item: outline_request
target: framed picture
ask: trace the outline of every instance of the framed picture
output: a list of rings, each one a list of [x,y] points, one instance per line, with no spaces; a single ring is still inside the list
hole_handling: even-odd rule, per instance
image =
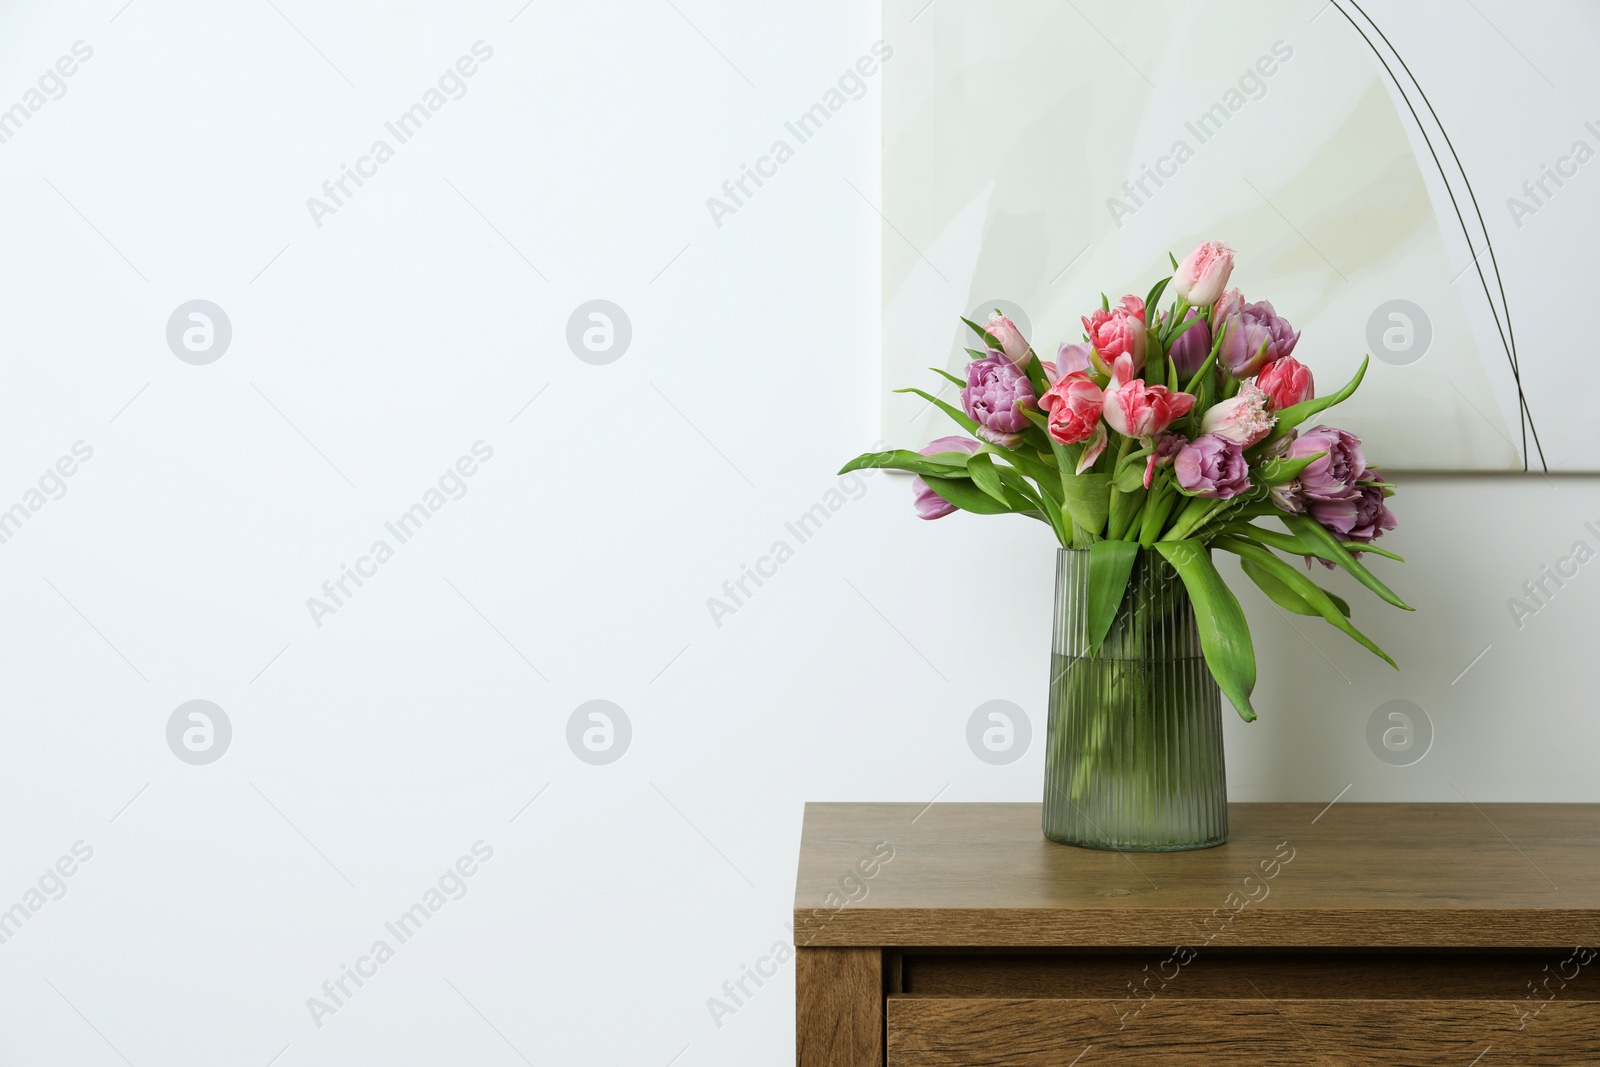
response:
[[[1598,470],[1600,454],[1586,439],[1587,401],[1600,383],[1586,324],[1592,286],[1580,234],[1600,232],[1600,110],[1534,118],[1503,96],[1487,110],[1458,49],[1485,49],[1481,63],[1512,64],[1531,101],[1555,91],[1514,42],[1469,3],[1449,26],[1395,4],[1221,0],[1186,4],[1029,0],[885,0],[885,33],[894,57],[884,64],[883,339],[885,385],[926,384],[930,364],[959,374],[971,336],[958,321],[1002,310],[1020,323],[1043,358],[1083,336],[1079,318],[1101,302],[1087,280],[1116,279],[1139,296],[1199,239],[1226,239],[1254,269],[1234,279],[1245,293],[1272,291],[1277,309],[1294,323],[1325,392],[1344,384],[1370,352],[1368,383],[1339,413],[1376,455],[1407,456],[1407,469],[1447,471]],[[885,439],[912,448],[943,432],[937,411],[914,396],[890,395],[884,406]],[[1600,39],[1600,12],[1560,3],[1569,32]]]

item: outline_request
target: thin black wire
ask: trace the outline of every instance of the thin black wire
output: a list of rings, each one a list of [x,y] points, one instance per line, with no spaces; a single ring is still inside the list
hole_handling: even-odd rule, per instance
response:
[[[1481,228],[1505,314],[1503,324],[1464,217],[1448,176],[1425,126],[1395,72],[1362,27],[1335,0],[1329,0],[1365,42],[1393,81],[1412,116],[1440,174],[1468,246],[1497,330],[1498,335],[1512,372],[1518,395],[1524,469],[1528,470],[1527,435],[1532,432],[1541,463],[1545,470],[1549,469],[1521,381],[1508,303],[1489,232],[1464,167],[1439,117],[1415,76],[1391,41],[1355,0],[1348,0],[1394,53],[1437,125],[1461,176]]]
[[[1523,421],[1523,445],[1525,470],[1527,466],[1526,451],[1526,435],[1531,430],[1542,464],[1548,472],[1548,464],[1544,457],[1533,417],[1520,381],[1520,364],[1516,350],[1516,344],[1508,302],[1504,289],[1503,280],[1485,221],[1469,179],[1450,138],[1431,102],[1402,56],[1376,23],[1355,0],[1350,0],[1351,4],[1368,22],[1394,53],[1396,58],[1412,81],[1437,125],[1458,168],[1480,226],[1483,230],[1486,247],[1495,277],[1505,315],[1505,328],[1509,341],[1509,357],[1519,394],[1519,421]],[[1492,297],[1489,292],[1480,266],[1477,271],[1485,289],[1485,294],[1493,307]],[[1502,337],[1502,346],[1506,346],[1506,339]],[[1470,249],[1471,243],[1469,235],[1468,240]]]

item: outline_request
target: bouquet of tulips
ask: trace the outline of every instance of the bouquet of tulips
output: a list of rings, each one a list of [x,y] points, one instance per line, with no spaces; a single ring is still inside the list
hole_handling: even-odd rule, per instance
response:
[[[1227,289],[1234,253],[1225,244],[1203,242],[1143,299],[1130,294],[1083,317],[1084,340],[1060,345],[1054,364],[1038,358],[1016,325],[997,311],[983,326],[963,319],[984,346],[972,349],[964,378],[933,368],[961,389],[960,409],[920,389],[906,389],[940,408],[970,436],[941,437],[919,451],[897,450],[861,455],[840,471],[885,467],[913,473],[916,511],[927,520],[962,510],[980,514],[1018,513],[1049,524],[1062,546],[1089,551],[1089,634],[1096,646],[1110,628],[1140,549],[1156,551],[1174,567],[1193,601],[1204,654],[1214,678],[1243,718],[1251,721],[1256,662],[1241,606],[1213,566],[1211,548],[1239,555],[1243,572],[1284,610],[1324,619],[1394,666],[1394,661],[1351,623],[1348,603],[1322,588],[1280,553],[1344,570],[1391,605],[1412,610],[1361,562],[1363,552],[1400,560],[1372,543],[1397,524],[1386,503],[1394,489],[1366,460],[1358,437],[1339,428],[1302,425],[1355,393],[1368,361],[1334,394],[1316,397],[1311,370],[1291,356],[1300,336],[1267,300],[1247,304],[1237,289]],[[1171,298],[1166,311],[1156,314],[1165,293]],[[1275,519],[1281,530],[1257,524]]]

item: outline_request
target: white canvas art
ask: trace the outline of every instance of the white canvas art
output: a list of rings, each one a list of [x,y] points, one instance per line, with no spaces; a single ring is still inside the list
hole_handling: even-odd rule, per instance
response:
[[[1452,21],[1393,4],[1224,0],[1181,4],[1023,0],[887,0],[884,27],[895,54],[884,66],[883,331],[886,439],[911,448],[947,431],[941,414],[917,398],[886,392],[907,385],[935,388],[929,365],[959,372],[971,337],[957,321],[999,308],[1017,317],[1044,358],[1083,333],[1079,320],[1106,294],[1143,293],[1200,239],[1226,239],[1237,251],[1236,281],[1248,299],[1268,298],[1303,334],[1296,356],[1313,368],[1320,392],[1336,390],[1372,355],[1362,390],[1334,413],[1389,470],[1600,470],[1582,401],[1600,382],[1580,326],[1591,302],[1583,237],[1600,230],[1600,108],[1585,116],[1577,87],[1555,88],[1502,30],[1467,4]],[[1482,50],[1482,63],[1531,101],[1572,97],[1571,106],[1534,121],[1500,85],[1487,107],[1458,50]],[[1600,14],[1573,5],[1567,31],[1600,38]]]

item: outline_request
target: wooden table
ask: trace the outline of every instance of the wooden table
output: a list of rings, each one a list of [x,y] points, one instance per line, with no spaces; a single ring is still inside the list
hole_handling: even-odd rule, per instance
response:
[[[1600,805],[1496,804],[1235,804],[1230,807],[1231,841],[1213,850],[1165,854],[1101,852],[1061,846],[1042,838],[1038,804],[810,804],[806,808],[795,903],[797,1062],[801,1067],[1094,1067],[1108,1063],[1480,1067],[1600,1064]]]

